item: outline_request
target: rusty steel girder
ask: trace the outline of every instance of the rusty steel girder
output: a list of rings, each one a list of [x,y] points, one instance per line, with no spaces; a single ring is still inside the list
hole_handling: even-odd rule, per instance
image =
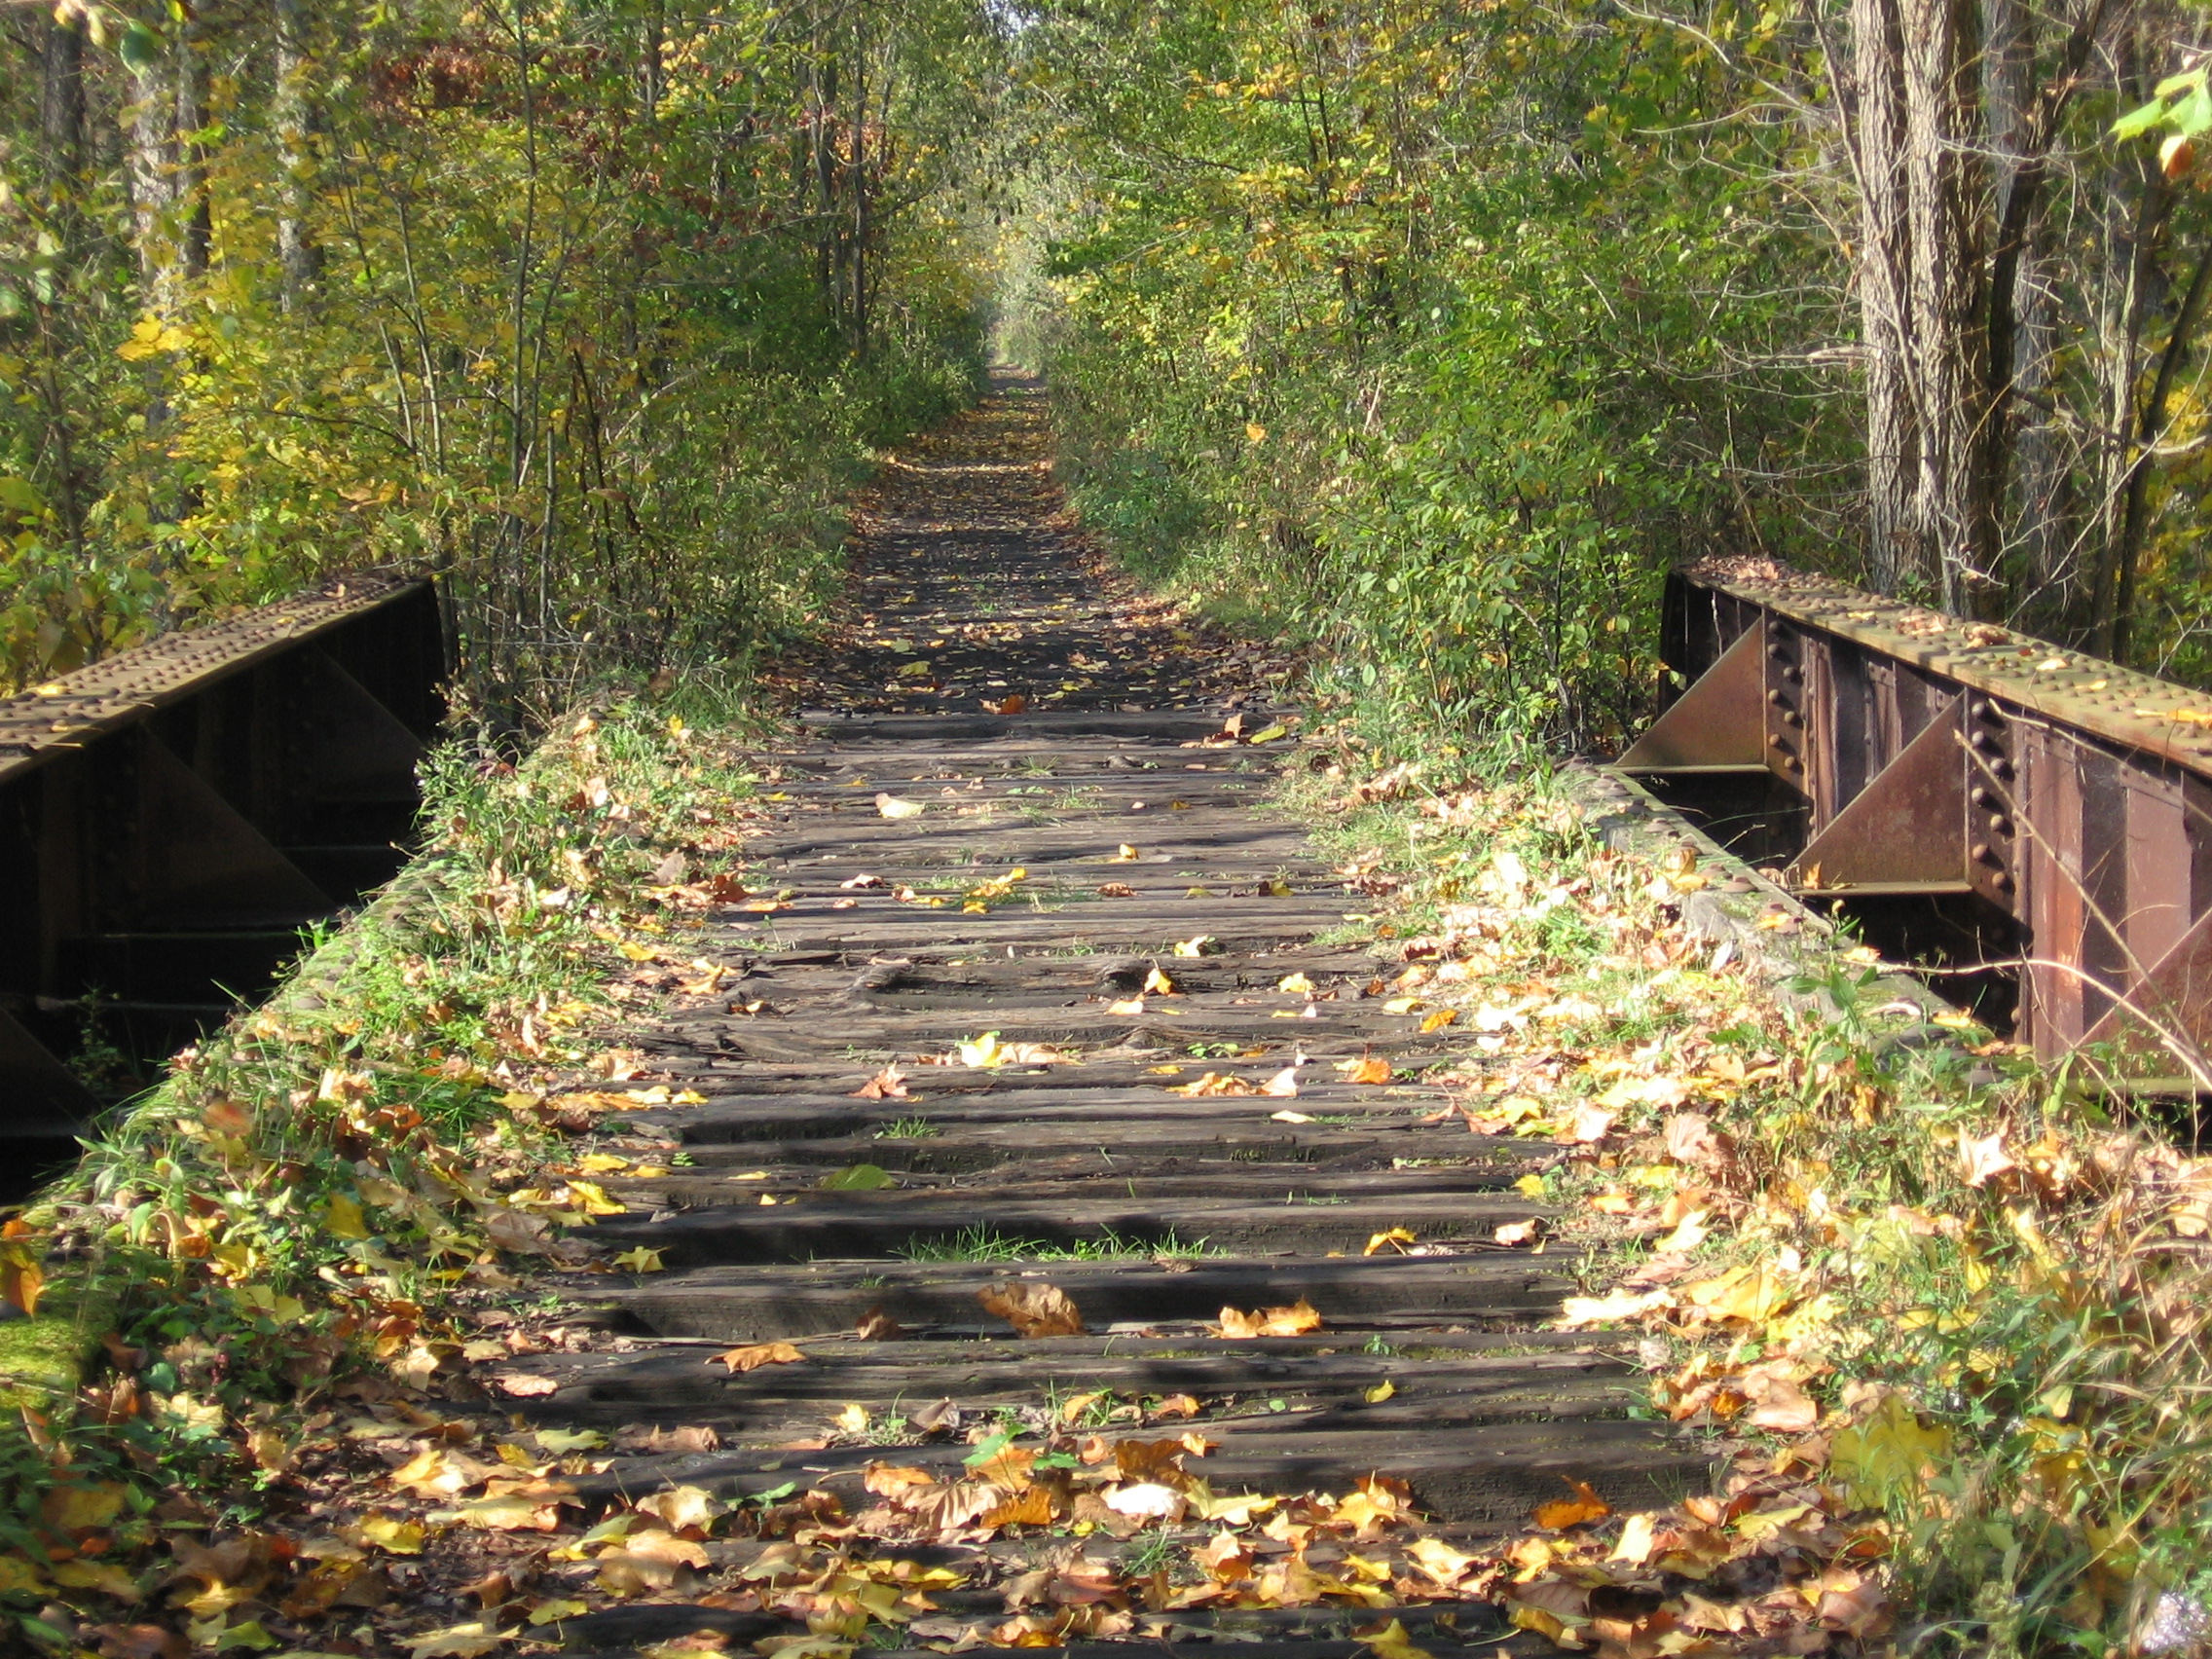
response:
[[[159,1062],[266,985],[301,948],[301,929],[335,913],[397,872],[420,802],[416,767],[444,718],[445,638],[437,596],[427,581],[356,575],[210,626],[171,635],[0,702],[0,1142],[18,1152],[7,1185],[18,1187],[28,1165],[66,1153],[90,1114],[150,1081]]]
[[[2207,1091],[2212,1072],[2212,696],[1987,624],[1960,619],[1760,561],[1714,563],[1671,575],[1665,594],[1661,656],[1682,682],[1654,723],[1616,762],[1748,857],[1777,869],[1800,896],[1855,917],[1883,954],[1955,970],[1937,985],[1971,1003],[2046,1058],[2086,1048],[2113,1060],[2135,1087]]]

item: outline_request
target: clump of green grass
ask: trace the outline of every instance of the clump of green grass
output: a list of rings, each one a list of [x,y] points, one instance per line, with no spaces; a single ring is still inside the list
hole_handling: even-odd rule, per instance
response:
[[[1148,1259],[1159,1256],[1202,1257],[1226,1254],[1203,1238],[1185,1243],[1171,1228],[1154,1241],[1128,1236],[1107,1228],[1098,1238],[1080,1238],[1064,1244],[1008,1235],[985,1224],[975,1224],[949,1235],[917,1235],[896,1252],[904,1260],[919,1263],[957,1263],[1103,1261]]]

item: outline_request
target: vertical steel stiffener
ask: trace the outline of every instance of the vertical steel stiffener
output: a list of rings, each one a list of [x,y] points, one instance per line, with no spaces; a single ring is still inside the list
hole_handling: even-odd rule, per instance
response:
[[[1969,622],[1762,562],[1705,565],[1668,578],[1660,654],[1681,682],[1657,720],[1617,761],[1756,863],[1776,866],[1798,894],[1855,916],[1885,954],[1965,970],[1947,982],[2047,1058],[2086,1044],[2108,1044],[2141,1084],[2203,1090],[2212,1048],[2212,696],[1983,623]]]
[[[129,1087],[132,1066],[159,1060],[233,1011],[299,952],[302,927],[330,916],[397,872],[420,802],[416,766],[443,719],[447,655],[437,597],[428,582],[355,576],[208,627],[171,635],[0,703],[0,1142],[17,1150],[17,1169],[66,1151],[88,1114]],[[83,1061],[89,1033],[121,1064],[104,1090]]]

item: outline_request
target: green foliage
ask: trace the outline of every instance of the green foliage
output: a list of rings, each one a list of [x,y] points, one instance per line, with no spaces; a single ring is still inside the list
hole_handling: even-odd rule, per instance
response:
[[[981,297],[958,144],[979,120],[996,29],[971,0],[869,11],[739,6],[709,18],[675,18],[640,0],[478,10],[418,0],[399,8],[345,3],[282,29],[240,12],[131,23],[117,54],[86,42],[84,139],[72,146],[41,125],[39,55],[0,94],[0,691],[43,678],[163,630],[362,564],[428,567],[446,574],[461,629],[464,683],[488,716],[539,718],[608,672],[739,654],[794,627],[827,592],[845,493],[881,447],[974,396]],[[120,156],[88,141],[101,124],[124,128]]]
[[[1209,7],[1046,6],[1018,43],[1021,83],[1064,170],[1036,243],[1014,258],[1005,347],[1052,375],[1067,476],[1079,510],[1138,572],[1246,621],[1320,646],[1324,682],[1380,710],[1410,751],[1439,728],[1603,744],[1634,725],[1655,688],[1656,592],[1668,562],[1712,551],[1780,551],[1820,560],[1805,507],[1836,513],[1853,436],[1802,369],[1740,367],[1835,320],[1817,226],[1774,182],[1802,145],[1788,128],[1753,120],[1691,131],[1727,87],[1684,38],[1598,5],[1462,8],[1419,0],[1377,0],[1328,9],[1236,0]]]

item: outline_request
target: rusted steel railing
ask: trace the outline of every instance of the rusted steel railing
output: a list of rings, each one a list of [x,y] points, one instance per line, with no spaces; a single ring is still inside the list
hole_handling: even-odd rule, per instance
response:
[[[442,719],[446,654],[437,597],[427,582],[357,575],[221,623],[166,637],[0,703],[0,1140],[18,1149],[17,1166],[66,1147],[88,1113],[145,1080],[143,1067],[188,1042],[268,980],[299,948],[301,928],[335,912],[397,871],[419,804],[416,765]]]
[[[1671,576],[1666,592],[1661,655],[1682,683],[1656,721],[1616,762],[1755,864],[1775,867],[1800,896],[1853,916],[1886,956],[1969,971],[1940,982],[2046,1056],[2102,1044],[2139,1087],[2206,1092],[2212,1016],[2212,696],[1986,624],[1959,619],[1761,562],[1708,565]]]

